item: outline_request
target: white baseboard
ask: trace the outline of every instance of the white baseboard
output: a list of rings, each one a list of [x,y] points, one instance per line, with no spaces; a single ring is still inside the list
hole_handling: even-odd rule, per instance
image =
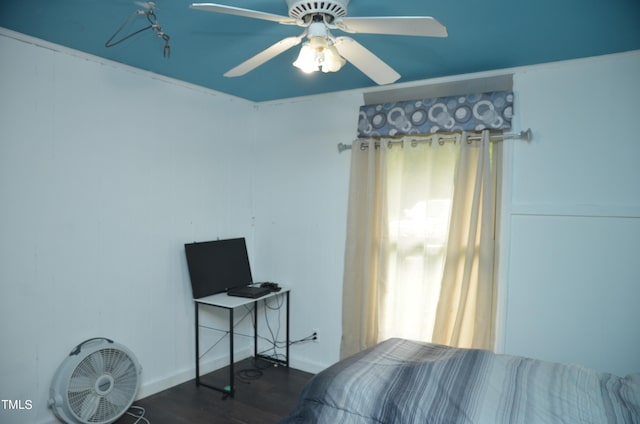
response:
[[[332,364],[326,364],[308,360],[304,359],[299,359],[292,357],[290,361],[290,367],[296,369],[310,373],[316,374],[330,366]]]
[[[150,381],[142,383],[136,397],[137,401],[195,378],[195,365],[185,369],[179,370],[169,375]],[[229,365],[229,356],[223,355],[200,362],[200,374],[202,375],[219,369]],[[234,360],[238,361],[246,358],[252,356],[253,351],[250,346],[245,349],[234,351]]]

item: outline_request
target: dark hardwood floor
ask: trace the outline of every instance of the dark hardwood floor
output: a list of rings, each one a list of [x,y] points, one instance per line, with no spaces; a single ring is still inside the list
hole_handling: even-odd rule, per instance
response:
[[[230,424],[273,424],[286,416],[293,408],[305,384],[313,375],[305,372],[282,366],[275,366],[263,360],[250,358],[235,364],[235,397],[223,399],[223,393],[202,386],[197,387],[194,379],[136,402],[133,404],[145,408],[145,418],[152,424],[178,424],[182,423],[197,424],[203,423]],[[229,370],[227,367],[201,377],[201,381],[223,388],[228,383]],[[121,424],[130,424],[136,422],[135,418],[124,414],[116,423]]]

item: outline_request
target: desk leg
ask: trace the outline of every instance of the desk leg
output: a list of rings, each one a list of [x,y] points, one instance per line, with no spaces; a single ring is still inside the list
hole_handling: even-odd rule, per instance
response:
[[[229,342],[230,348],[230,379],[229,377],[230,384],[228,392],[228,396],[234,397],[234,374],[235,376],[234,367],[234,315],[233,308],[229,308],[229,326],[230,344]]]
[[[229,385],[222,387],[216,387],[208,384],[200,379],[200,373],[199,338],[199,305],[196,301],[195,306],[195,362],[196,376],[195,380],[196,386],[202,386],[224,393],[223,400],[230,396],[230,397],[234,397],[235,392],[234,383],[234,378],[235,374],[234,369],[234,315],[232,307],[229,309],[229,355],[230,359],[229,372]]]
[[[286,300],[287,304],[286,313],[286,366],[289,367],[289,358],[290,338],[289,334],[290,322],[290,293],[288,290],[286,293]]]
[[[196,375],[195,380],[196,386],[200,386],[199,358],[199,305],[196,301],[195,306],[195,365]]]
[[[258,305],[259,301],[257,301],[253,303],[254,315],[254,360],[258,360],[258,344],[257,340],[258,328]],[[264,302],[266,303],[266,299]]]

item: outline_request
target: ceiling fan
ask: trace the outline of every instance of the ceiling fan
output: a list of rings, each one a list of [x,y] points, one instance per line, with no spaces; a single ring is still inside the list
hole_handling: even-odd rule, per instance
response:
[[[325,72],[336,72],[348,61],[379,85],[389,84],[399,79],[401,75],[355,40],[345,36],[334,37],[329,30],[338,30],[352,34],[358,33],[414,36],[447,37],[447,28],[435,19],[427,16],[390,17],[347,17],[347,7],[350,0],[286,0],[289,10],[287,17],[259,11],[212,3],[194,3],[189,6],[193,9],[240,16],[270,21],[287,25],[295,25],[305,28],[301,35],[284,38],[276,43],[225,73],[226,78],[242,76],[287,50],[302,43],[302,47],[297,59],[293,65],[308,73],[321,70]]]

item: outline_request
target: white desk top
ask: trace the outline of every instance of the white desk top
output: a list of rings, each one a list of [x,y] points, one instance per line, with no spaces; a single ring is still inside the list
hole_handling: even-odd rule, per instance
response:
[[[230,296],[225,292],[212,295],[193,300],[197,303],[206,304],[230,309],[242,306],[256,301],[270,298],[279,294],[283,294],[290,291],[290,288],[282,287],[280,291],[276,292],[272,292],[264,296],[257,298],[249,298]]]

